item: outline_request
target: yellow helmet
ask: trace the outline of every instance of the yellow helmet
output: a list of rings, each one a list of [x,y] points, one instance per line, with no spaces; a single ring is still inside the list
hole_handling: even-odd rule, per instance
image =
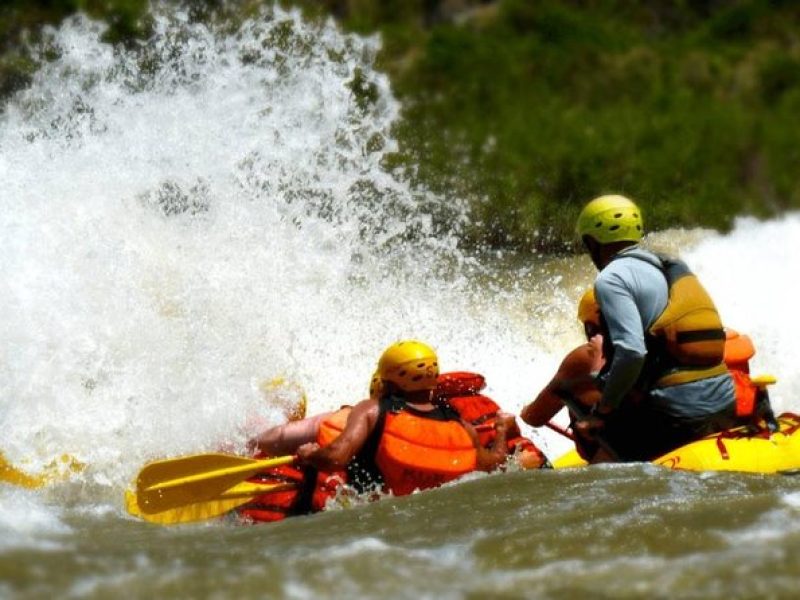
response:
[[[402,340],[388,347],[379,359],[377,372],[382,383],[391,382],[401,391],[410,392],[433,389],[436,387],[439,372],[438,359],[434,350],[427,345],[416,340]]]
[[[599,306],[596,300],[593,287],[590,287],[583,295],[579,301],[577,317],[580,322],[584,324],[589,323],[599,326],[600,324],[600,311]]]
[[[577,232],[580,237],[588,236],[603,244],[621,241],[639,241],[643,235],[643,223],[640,210],[634,202],[624,196],[616,195],[605,195],[592,200],[582,209],[577,222]]]
[[[379,400],[383,396],[384,388],[383,382],[378,371],[375,371],[372,376],[370,381],[369,390],[369,398],[373,400]]]

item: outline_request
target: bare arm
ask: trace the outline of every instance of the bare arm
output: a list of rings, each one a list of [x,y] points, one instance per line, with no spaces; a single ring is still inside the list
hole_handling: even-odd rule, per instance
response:
[[[563,408],[563,404],[559,397],[554,393],[555,382],[551,381],[538,395],[535,400],[524,407],[521,412],[520,416],[524,422],[534,427],[540,427],[544,425],[558,413]]]
[[[328,412],[305,419],[290,422],[265,430],[257,436],[248,441],[247,446],[251,453],[259,452],[271,456],[294,454],[301,445],[315,441],[319,431],[320,423],[332,413]]]
[[[559,389],[566,385],[575,396],[584,404],[590,405],[598,400],[599,394],[590,375],[593,371],[597,371],[603,366],[602,351],[602,336],[596,335],[588,342],[576,348],[567,355],[562,362],[555,376],[539,394],[534,401],[523,408],[520,415],[524,422],[535,427],[543,426],[563,408],[563,403],[558,394]]]
[[[344,431],[330,444],[322,448],[316,443],[308,443],[299,447],[297,451],[298,456],[303,463],[309,464],[321,470],[328,471],[343,470],[364,445],[376,425],[379,412],[378,402],[374,400],[364,400],[354,406],[348,418]]]

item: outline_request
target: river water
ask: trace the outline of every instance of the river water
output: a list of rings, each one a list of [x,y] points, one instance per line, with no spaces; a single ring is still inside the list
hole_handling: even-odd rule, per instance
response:
[[[507,410],[517,412],[550,377],[564,352],[581,341],[573,307],[594,273],[587,258],[473,256],[458,249],[459,229],[468,217],[465,207],[417,188],[382,166],[382,158],[396,147],[390,130],[400,111],[386,78],[373,65],[379,39],[344,35],[332,24],[311,26],[294,13],[271,11],[227,33],[190,24],[182,13],[166,10],[158,16],[155,37],[141,50],[116,51],[100,41],[101,27],[80,18],[51,33],[48,46],[58,57],[42,66],[30,88],[6,104],[0,122],[0,309],[0,449],[11,464],[35,475],[64,453],[86,466],[65,480],[34,491],[0,483],[0,597],[387,598],[792,598],[800,587],[800,478],[671,472],[646,465],[620,465],[554,472],[518,472],[476,477],[428,492],[261,526],[242,526],[226,520],[168,528],[143,523],[126,514],[122,496],[141,466],[154,459],[226,448],[239,450],[256,427],[281,421],[280,394],[263,386],[278,377],[303,387],[312,414],[364,397],[375,360],[385,346],[403,336],[424,339],[437,348],[444,369],[475,369],[488,376],[489,392]],[[778,411],[799,410],[794,286],[785,278],[800,255],[800,216],[791,214],[768,223],[740,218],[731,234],[676,230],[652,235],[647,242],[684,256],[711,291],[727,324],[752,336],[758,349],[753,370],[779,376],[772,395]],[[525,430],[554,458],[570,445],[549,430]],[[374,103],[359,104],[350,90],[356,73],[373,89]]]

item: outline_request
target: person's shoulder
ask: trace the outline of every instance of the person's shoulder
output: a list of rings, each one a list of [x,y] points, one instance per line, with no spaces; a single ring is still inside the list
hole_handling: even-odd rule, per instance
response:
[[[353,406],[351,410],[351,414],[354,415],[368,414],[373,412],[377,414],[379,407],[379,402],[375,399],[369,398],[361,401],[357,403]]]
[[[670,261],[677,261],[678,259],[636,245],[625,249],[616,256],[612,263],[618,263],[626,265],[629,267],[637,265],[641,267],[648,268],[663,269],[665,260]]]
[[[596,295],[600,297],[604,295],[604,291],[624,285],[632,276],[634,272],[630,263],[634,261],[622,260],[614,260],[603,268],[598,274],[595,280],[594,286]]]
[[[567,377],[575,377],[579,375],[584,375],[590,372],[597,359],[597,349],[590,341],[575,348],[566,355],[562,361],[556,379]]]
[[[347,415],[346,426],[347,429],[358,429],[365,426],[368,431],[372,429],[379,418],[380,410],[380,406],[378,401],[374,399],[365,399],[355,404]]]
[[[650,251],[638,246],[634,246],[619,253],[599,274],[597,280],[602,286],[602,282],[611,282],[630,277],[633,273],[640,273],[643,271],[660,271],[662,267],[662,262],[658,255]]]

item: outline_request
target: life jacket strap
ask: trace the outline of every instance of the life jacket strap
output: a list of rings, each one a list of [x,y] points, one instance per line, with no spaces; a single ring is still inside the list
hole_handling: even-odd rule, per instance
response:
[[[728,373],[727,367],[723,362],[711,367],[695,368],[682,366],[675,370],[657,379],[655,387],[662,388],[701,380],[714,377]]]
[[[379,412],[375,427],[356,456],[348,464],[346,469],[348,485],[354,488],[359,493],[364,493],[373,489],[383,487],[384,479],[376,463],[376,456],[378,448],[385,426],[387,412],[400,410],[402,399],[390,395],[379,398]]]
[[[676,334],[676,340],[678,344],[682,344],[706,341],[717,341],[726,339],[726,335],[724,329],[720,328],[718,329],[709,329],[689,331],[681,331]]]

